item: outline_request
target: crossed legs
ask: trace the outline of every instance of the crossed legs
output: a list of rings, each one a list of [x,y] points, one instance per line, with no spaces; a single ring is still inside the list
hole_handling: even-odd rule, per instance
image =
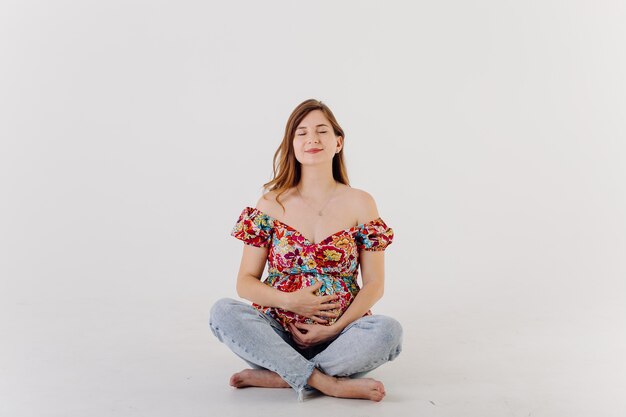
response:
[[[350,398],[362,398],[380,401],[385,395],[383,383],[370,378],[357,378],[398,356],[401,350],[402,328],[396,320],[383,315],[365,316],[355,321],[345,328],[332,342],[306,352],[300,350],[294,345],[289,333],[273,318],[240,301],[225,298],[217,301],[211,310],[210,326],[213,334],[252,367],[235,374],[230,378],[230,385],[237,387],[253,386],[264,387],[293,387],[300,395],[307,384],[327,395]]]

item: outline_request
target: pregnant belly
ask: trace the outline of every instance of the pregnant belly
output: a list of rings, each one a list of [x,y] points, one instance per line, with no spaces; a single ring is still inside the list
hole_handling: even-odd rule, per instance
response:
[[[320,281],[322,282],[322,286],[313,293],[316,295],[321,296],[337,294],[339,297],[334,303],[338,302],[341,305],[336,309],[327,311],[338,313],[338,317],[324,318],[329,322],[325,325],[332,325],[349,307],[359,290],[359,288],[355,280],[352,276],[344,277],[337,277],[330,275],[317,275],[303,274],[301,275],[292,275],[285,277],[275,277],[269,276],[265,283],[283,292],[293,292],[313,285]],[[313,320],[292,312],[277,308],[271,308],[267,311],[282,324],[285,329],[288,329],[287,324],[291,322],[298,322],[310,324],[317,323]]]

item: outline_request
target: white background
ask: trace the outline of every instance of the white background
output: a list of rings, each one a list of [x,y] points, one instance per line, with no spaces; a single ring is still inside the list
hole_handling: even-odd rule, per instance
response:
[[[626,3],[619,1],[458,1],[420,2],[328,1],[212,2],[192,1],[0,1],[0,416],[203,416],[211,413],[276,415],[317,414],[402,415],[410,410],[424,416],[624,416],[626,368],[626,188]],[[386,252],[386,293],[373,312],[395,316],[405,327],[403,355],[373,372],[389,392],[383,403],[323,397],[297,405],[293,390],[233,389],[227,383],[229,375],[245,367],[208,329],[208,309],[218,297],[234,297],[242,243],[228,235],[243,207],[255,204],[271,174],[271,161],[293,107],[310,97],[327,103],[346,132],[345,151],[351,184],[374,195],[382,218],[395,230],[395,240]]]

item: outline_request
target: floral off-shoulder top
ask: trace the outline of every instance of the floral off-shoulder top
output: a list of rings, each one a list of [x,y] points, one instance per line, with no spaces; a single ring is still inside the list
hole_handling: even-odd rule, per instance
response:
[[[281,291],[292,292],[315,284],[317,280],[322,280],[322,287],[315,294],[320,295],[339,294],[340,315],[347,309],[360,289],[357,282],[360,250],[371,251],[383,251],[393,240],[394,232],[380,217],[371,221],[338,231],[316,243],[310,241],[294,228],[253,207],[245,207],[232,230],[231,235],[247,244],[259,247],[268,247],[268,274],[264,283]],[[255,308],[274,317],[288,330],[287,323],[295,321],[313,324],[311,319],[274,307],[267,307],[252,303]],[[337,318],[327,318],[329,325],[335,322]],[[371,315],[370,309],[365,315]]]

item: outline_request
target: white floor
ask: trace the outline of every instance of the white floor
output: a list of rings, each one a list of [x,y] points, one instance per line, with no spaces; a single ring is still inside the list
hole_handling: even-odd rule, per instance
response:
[[[184,299],[172,296],[136,303],[122,297],[37,301],[19,300],[2,304],[0,366],[0,417],[190,416],[293,416],[345,415],[350,416],[396,416],[400,415],[484,417],[488,416],[619,417],[626,415],[624,355],[626,348],[623,325],[608,310],[588,311],[576,316],[563,312],[519,315],[517,320],[510,314],[451,313],[416,319],[399,317],[405,328],[404,348],[400,357],[372,372],[371,376],[384,382],[388,394],[382,402],[316,397],[299,404],[292,389],[231,388],[227,383],[229,376],[246,366],[212,335],[207,327],[208,301],[200,297]]]

